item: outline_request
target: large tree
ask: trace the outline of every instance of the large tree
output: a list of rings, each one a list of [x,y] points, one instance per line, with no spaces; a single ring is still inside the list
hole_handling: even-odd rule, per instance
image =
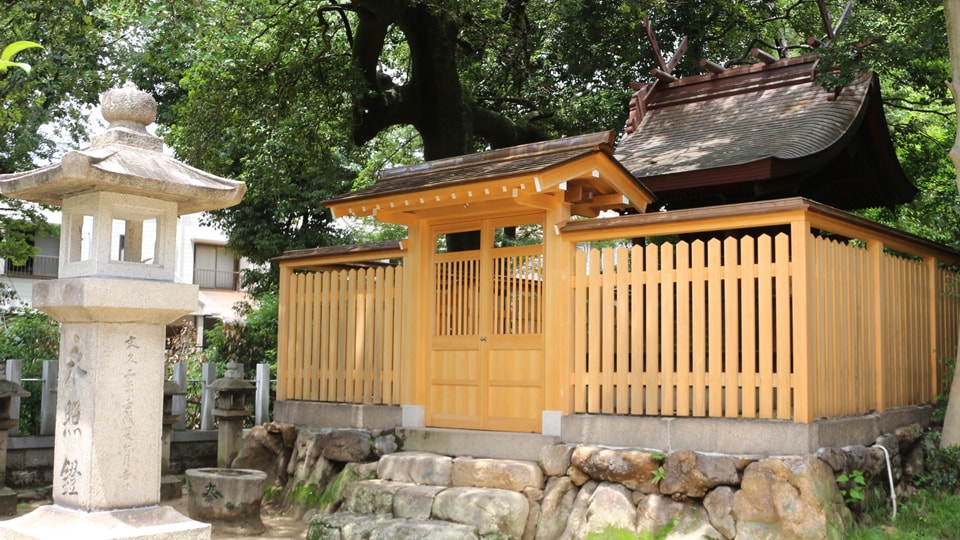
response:
[[[17,61],[31,65],[31,70],[11,68],[0,73],[0,168],[0,174],[19,172],[30,169],[58,155],[66,145],[76,145],[87,137],[84,128],[87,108],[97,101],[98,94],[116,83],[104,65],[104,58],[117,57],[118,34],[108,30],[110,24],[99,16],[93,2],[83,1],[26,0],[5,3],[0,13],[0,27],[5,31],[0,37],[3,45],[21,40],[39,43],[43,48],[26,48],[17,55]],[[0,196],[0,257],[21,265],[37,251],[31,242],[37,233],[55,235],[55,230],[46,223],[38,207]]]
[[[756,46],[781,57],[811,51],[805,37],[828,38],[816,0],[753,0],[742,2],[705,2],[565,0],[242,0],[176,0],[162,3],[129,3],[129,11],[143,17],[136,37],[140,51],[129,76],[159,97],[162,132],[179,156],[198,167],[246,181],[250,191],[241,206],[214,213],[214,221],[229,233],[234,250],[261,263],[287,249],[313,247],[345,240],[319,202],[369,182],[378,168],[542,139],[607,129],[620,129],[626,116],[631,81],[647,80],[656,60],[640,20],[648,15],[667,58],[685,35],[690,48],[675,70],[678,76],[700,73],[700,57],[731,65],[756,61],[748,52]],[[916,205],[895,211],[877,210],[870,215],[947,242],[960,237],[960,220],[931,220],[921,217],[956,203],[955,193],[944,189],[943,130],[946,98],[941,82],[943,66],[942,13],[936,0],[862,0],[844,17],[848,2],[826,3],[831,29],[842,19],[844,27],[825,50],[829,62],[844,65],[843,76],[868,67],[879,71],[884,82],[894,135],[909,173],[925,192]],[[826,85],[843,83],[825,69]]]

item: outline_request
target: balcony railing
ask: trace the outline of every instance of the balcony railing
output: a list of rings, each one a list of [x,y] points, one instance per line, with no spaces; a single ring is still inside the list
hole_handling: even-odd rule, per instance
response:
[[[194,270],[194,283],[202,289],[238,290],[238,272],[232,271],[222,271],[198,268]]]
[[[3,261],[3,273],[8,276],[25,277],[29,277],[39,279],[54,279],[58,277],[59,256],[49,256],[39,255],[29,260],[23,265],[15,265],[8,261]]]

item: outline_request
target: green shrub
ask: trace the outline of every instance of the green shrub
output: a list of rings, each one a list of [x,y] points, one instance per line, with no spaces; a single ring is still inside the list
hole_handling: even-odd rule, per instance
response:
[[[960,484],[960,446],[941,447],[940,442],[940,432],[932,432],[923,438],[922,442],[924,454],[924,472],[917,475],[916,487],[932,492],[956,493]]]

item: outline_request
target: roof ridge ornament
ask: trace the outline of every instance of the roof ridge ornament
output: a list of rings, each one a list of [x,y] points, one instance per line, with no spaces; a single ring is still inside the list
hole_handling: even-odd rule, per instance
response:
[[[628,135],[634,132],[646,112],[646,102],[660,81],[667,83],[679,80],[672,73],[687,50],[688,46],[688,39],[685,35],[670,60],[665,60],[653,30],[649,17],[643,16],[642,22],[659,67],[651,69],[650,74],[656,79],[653,83],[645,84],[631,84],[635,91],[630,101],[629,117],[625,125],[625,130]]]

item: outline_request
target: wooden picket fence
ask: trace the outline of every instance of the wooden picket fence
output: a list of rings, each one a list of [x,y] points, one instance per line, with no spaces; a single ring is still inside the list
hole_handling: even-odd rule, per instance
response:
[[[570,347],[547,359],[561,370],[562,388],[544,383],[543,393],[564,392],[562,413],[774,419],[802,422],[927,403],[944,390],[944,359],[955,359],[960,315],[960,253],[801,198],[722,207],[570,222],[557,230],[570,251],[585,242],[672,235],[674,239],[642,246],[579,250],[573,255],[569,290],[543,290],[543,276],[552,271],[550,259],[538,258],[535,273],[497,270],[495,274],[515,277],[495,286],[511,293],[499,296],[491,316],[500,321],[497,308],[516,315],[501,324],[539,333],[545,324],[563,324]],[[400,360],[423,362],[404,347],[404,279],[421,279],[413,274],[405,277],[403,267],[357,262],[404,258],[400,243],[329,248],[286,256],[281,262],[281,302],[277,399],[397,405],[405,388],[411,397],[424,382]],[[438,335],[475,319],[476,299],[438,294],[432,305],[434,327],[413,329]],[[550,314],[555,322],[533,323],[547,294],[570,294],[570,314]],[[458,287],[477,276],[478,268],[451,262],[440,270],[463,277],[439,288]]]
[[[278,384],[278,399],[325,401],[345,403],[399,405],[399,363],[402,345],[401,321],[403,267],[379,266],[375,268],[302,272],[289,274],[286,288],[287,314],[281,327],[280,344],[287,347],[282,353],[284,378]]]
[[[721,239],[700,231],[696,235],[709,239],[579,251],[576,260],[572,408],[575,413],[810,420],[856,414],[930,402],[942,389],[942,360],[955,358],[960,307],[956,271],[942,267],[924,246],[916,246],[925,256],[911,256],[885,249],[882,234],[871,234],[869,229],[830,222],[835,229],[858,234],[858,239],[812,234],[809,221],[795,230],[776,234],[737,234]],[[752,225],[748,216],[737,221],[746,230]],[[729,234],[729,220],[720,235]],[[890,238],[902,250],[906,244]],[[802,260],[793,256],[805,250]]]

